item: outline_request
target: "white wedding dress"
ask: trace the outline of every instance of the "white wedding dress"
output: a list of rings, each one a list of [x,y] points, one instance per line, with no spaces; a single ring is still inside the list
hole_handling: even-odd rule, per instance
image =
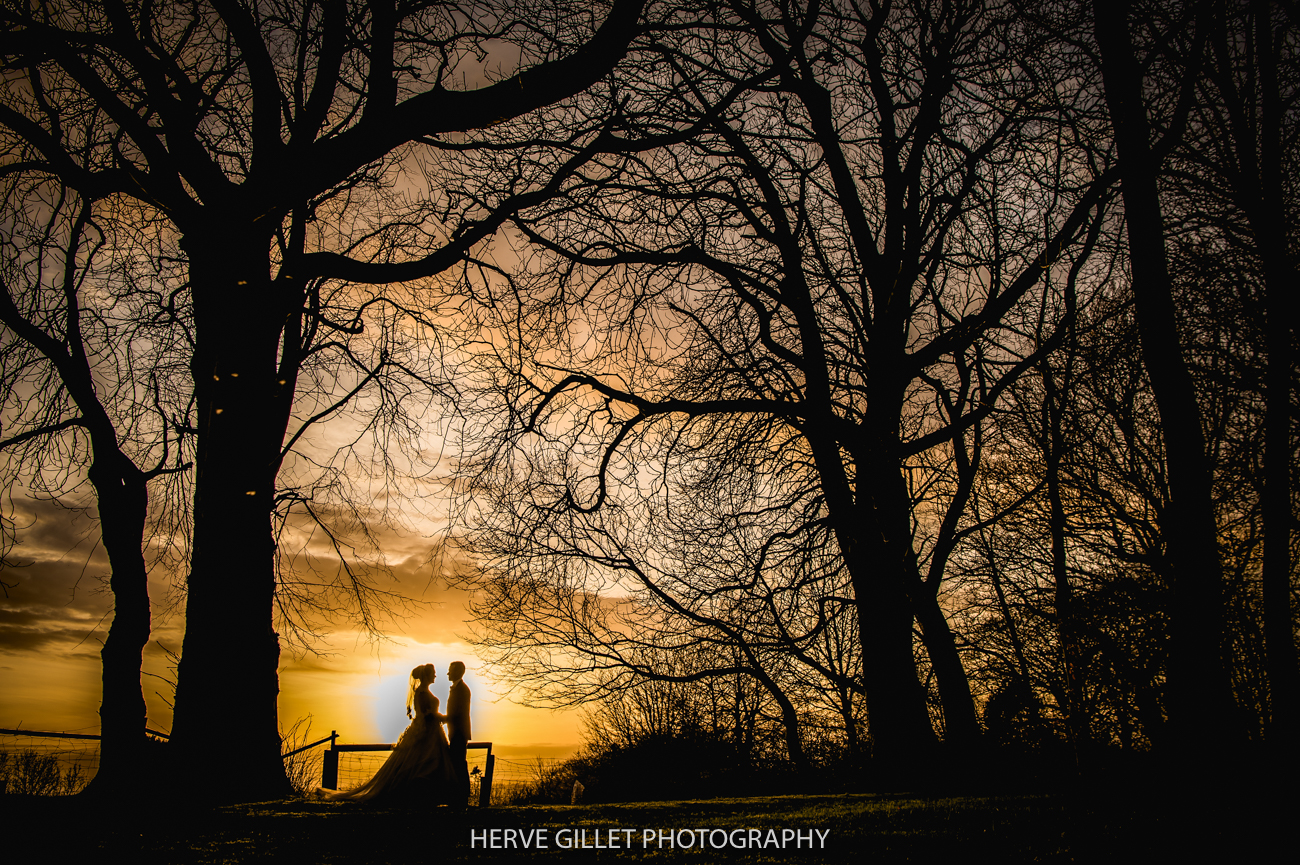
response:
[[[367,801],[394,790],[413,781],[418,781],[427,796],[430,792],[443,795],[450,791],[452,775],[449,744],[440,722],[438,698],[422,689],[415,693],[415,717],[399,739],[389,757],[369,781],[354,789],[342,791],[321,788],[318,793],[327,800]]]

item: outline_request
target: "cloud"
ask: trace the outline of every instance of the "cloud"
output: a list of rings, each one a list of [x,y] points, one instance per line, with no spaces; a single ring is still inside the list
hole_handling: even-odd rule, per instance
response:
[[[472,593],[446,585],[442,570],[464,565],[450,556],[435,565],[436,542],[415,533],[378,525],[372,530],[380,563],[350,556],[348,565],[373,588],[373,611],[385,637],[377,640],[363,630],[354,601],[345,596],[347,575],[327,538],[302,536],[289,572],[307,602],[314,596],[321,605],[305,605],[300,611],[324,637],[307,652],[285,640],[281,658],[281,717],[285,720],[314,713],[319,724],[360,740],[388,740],[400,733],[407,673],[414,663],[436,660],[442,674],[448,661],[461,658],[471,667],[477,728],[500,741],[577,741],[576,722],[566,716],[495,703],[489,674],[461,639],[471,628],[466,605]],[[94,512],[71,511],[40,502],[16,502],[21,545],[13,553],[26,567],[7,569],[1,578],[13,586],[0,601],[1,721],[26,719],[48,729],[92,729],[98,722],[101,665],[98,653],[112,619],[113,595],[106,589],[109,564],[99,541]],[[160,569],[149,581],[154,613],[151,638],[144,651],[142,684],[151,728],[170,730],[173,669],[165,649],[179,653],[184,642],[183,602],[168,606],[169,576]]]
[[[69,657],[73,656],[73,652],[66,650],[66,646],[99,645],[103,636],[86,629],[73,629],[43,622],[31,627],[12,626],[4,617],[0,615],[0,651],[13,652],[31,652],[53,650]]]
[[[64,509],[52,503],[28,499],[13,500],[19,542],[9,557],[22,566],[5,568],[0,577],[8,587],[0,602],[0,652],[17,654],[39,652],[57,657],[76,658],[89,651],[98,659],[98,650],[112,620],[113,596],[107,584],[111,568],[100,542],[93,511]],[[157,598],[166,593],[166,574],[158,573],[150,582],[150,594]]]
[[[12,517],[19,542],[12,556],[15,560],[31,562],[68,561],[89,568],[107,568],[107,557],[99,541],[99,533],[96,511],[90,509],[62,507],[54,502],[24,498],[14,498]],[[9,582],[14,570],[6,569],[5,581]]]
[[[107,623],[111,620],[112,598],[103,588],[99,575],[73,561],[34,561],[26,568],[5,571],[4,580],[11,585],[6,599],[0,602],[0,651],[66,651],[88,640],[92,646],[106,634]]]
[[[286,526],[279,539],[281,554],[291,562],[303,557],[337,561],[340,551],[351,561],[377,561],[390,566],[414,558],[428,562],[438,548],[438,543],[429,537],[436,529],[436,519],[428,514],[412,513],[410,501],[391,505],[396,509],[408,505],[397,519],[419,524],[419,530],[413,527],[400,527],[387,522],[385,511],[389,496],[381,492],[351,509],[328,503],[312,504],[312,516],[299,510],[289,515]]]
[[[347,558],[347,567],[333,551],[303,552],[283,564],[278,628],[284,637],[294,627],[318,632],[365,632],[368,620],[380,635],[411,638],[420,642],[453,642],[467,631],[467,603],[471,593],[448,586],[431,560],[433,545],[425,538],[420,543],[409,545],[405,559],[389,554],[385,563]],[[330,651],[331,645],[311,646],[315,650]]]

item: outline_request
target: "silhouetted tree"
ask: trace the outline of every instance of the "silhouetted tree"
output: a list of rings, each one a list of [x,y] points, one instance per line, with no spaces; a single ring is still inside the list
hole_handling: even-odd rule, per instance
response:
[[[4,339],[0,349],[0,415],[3,419],[4,486],[11,496],[24,479],[31,493],[64,501],[87,479],[93,488],[102,542],[110,563],[114,615],[102,648],[101,758],[92,791],[136,795],[148,781],[145,745],[146,707],[141,688],[142,652],[150,637],[151,617],[145,551],[151,481],[187,471],[192,454],[189,380],[184,367],[188,350],[187,310],[126,262],[112,262],[113,247],[124,231],[147,236],[153,225],[103,226],[95,218],[91,202],[44,178],[10,173],[4,180],[5,209],[0,244],[0,319]],[[188,506],[183,487],[163,492],[164,507],[174,512]]]
[[[1168,694],[1170,721],[1186,754],[1201,753],[1208,743],[1223,745],[1240,738],[1233,717],[1231,688],[1221,646],[1224,627],[1223,577],[1212,497],[1213,472],[1195,386],[1178,333],[1179,318],[1167,261],[1165,224],[1158,186],[1166,156],[1180,142],[1195,92],[1195,81],[1209,21],[1193,14],[1198,7],[1127,3],[1120,9],[1094,2],[1095,32],[1119,159],[1136,315],[1143,361],[1160,414],[1170,488],[1166,522],[1179,527],[1180,541],[1168,547],[1172,589]],[[1151,34],[1149,47],[1136,45],[1132,28]],[[1162,84],[1182,80],[1172,92]]]
[[[1297,667],[1293,608],[1296,438],[1293,394],[1296,371],[1293,325],[1286,296],[1297,277],[1295,249],[1297,158],[1300,153],[1296,113],[1300,89],[1300,60],[1294,7],[1262,0],[1214,3],[1208,16],[1207,44],[1185,146],[1172,155],[1174,181],[1182,205],[1174,214],[1182,237],[1196,239],[1181,244],[1191,259],[1189,269],[1202,268],[1201,278],[1232,298],[1223,306],[1236,309],[1239,326],[1262,333],[1262,361],[1245,358],[1249,372],[1227,386],[1259,391],[1253,375],[1263,387],[1263,461],[1242,467],[1258,489],[1263,535],[1262,588],[1271,735],[1278,748],[1291,748],[1300,729],[1300,671]],[[1204,265],[1210,257],[1237,264],[1238,270]]]
[[[4,170],[52,174],[90,202],[134,202],[171,223],[185,256],[195,335],[190,365],[194,385],[197,440],[193,544],[172,747],[191,766],[219,740],[227,756],[225,770],[207,790],[253,796],[287,791],[275,718],[279,643],[271,623],[275,589],[272,513],[287,428],[306,348],[302,337],[319,311],[309,306],[308,280],[325,276],[375,283],[423,278],[450,268],[518,208],[545,195],[547,189],[509,190],[486,208],[450,213],[439,223],[436,204],[402,221],[427,231],[416,251],[378,229],[357,256],[330,246],[332,235],[315,218],[339,219],[349,201],[385,183],[420,146],[443,146],[437,137],[482,128],[575,94],[607,74],[637,33],[642,0],[615,0],[607,9],[460,4],[452,2],[254,2],[155,3],[118,0],[51,5],[13,0],[0,7],[5,31],[0,43],[6,78],[0,124],[10,160]],[[522,45],[520,72],[477,89],[452,89],[494,38]]]
[[[954,573],[965,581],[974,603],[962,625],[984,693],[999,700],[986,706],[986,722],[996,738],[1012,731],[1042,750],[1049,736],[1071,744],[1079,768],[1090,769],[1103,747],[1145,748],[1161,739],[1165,727],[1163,681],[1165,673],[1168,570],[1160,518],[1167,500],[1159,420],[1139,357],[1131,301],[1124,286],[1107,279],[1083,300],[1069,340],[1012,390],[994,420],[989,449],[965,522],[976,529],[955,555]]]
[[[1105,199],[1111,175],[1078,144],[1096,134],[1085,80],[1052,68],[1061,46],[1027,45],[998,4],[812,4],[807,8],[738,2],[718,5],[707,26],[656,44],[657,52],[619,86],[618,135],[602,143],[601,168],[573,177],[560,198],[519,214],[514,224],[537,251],[527,274],[494,296],[497,327],[516,336],[495,392],[513,407],[501,426],[473,433],[485,445],[479,493],[506,514],[473,525],[472,544],[487,554],[488,572],[533,585],[576,578],[566,592],[623,590],[691,610],[708,601],[723,619],[735,598],[751,591],[779,610],[762,632],[787,655],[845,608],[853,609],[873,751],[900,771],[924,766],[935,742],[913,651],[913,620],[919,621],[942,698],[945,737],[958,744],[978,737],[975,707],[941,603],[943,550],[925,579],[920,562],[948,537],[934,490],[978,444],[970,437],[1009,385],[1056,344],[1060,321],[1052,321],[1038,347],[1026,335],[1045,294],[1059,299]],[[716,539],[676,530],[693,519],[711,513]],[[959,480],[940,499],[961,509]]]

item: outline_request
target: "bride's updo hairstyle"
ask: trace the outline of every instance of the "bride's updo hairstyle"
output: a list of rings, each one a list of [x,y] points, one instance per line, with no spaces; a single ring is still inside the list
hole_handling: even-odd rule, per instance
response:
[[[421,684],[435,674],[435,666],[430,663],[417,666],[411,670],[406,705],[406,713],[408,718],[413,717],[413,710],[415,694]]]

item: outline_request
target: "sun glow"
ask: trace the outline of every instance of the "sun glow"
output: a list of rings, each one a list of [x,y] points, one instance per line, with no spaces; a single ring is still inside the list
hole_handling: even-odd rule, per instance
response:
[[[411,669],[422,664],[433,663],[438,675],[431,688],[444,712],[450,683],[446,668],[456,659],[466,663],[465,682],[471,691],[471,720],[474,740],[494,742],[494,750],[551,756],[573,753],[580,739],[577,711],[551,712],[511,702],[506,688],[493,680],[468,644],[459,641],[446,643],[405,640],[399,643],[386,643],[377,655],[362,643],[355,653],[289,663],[281,671],[280,715],[286,729],[297,719],[311,715],[313,739],[337,730],[342,743],[395,743],[409,722],[404,710]]]

